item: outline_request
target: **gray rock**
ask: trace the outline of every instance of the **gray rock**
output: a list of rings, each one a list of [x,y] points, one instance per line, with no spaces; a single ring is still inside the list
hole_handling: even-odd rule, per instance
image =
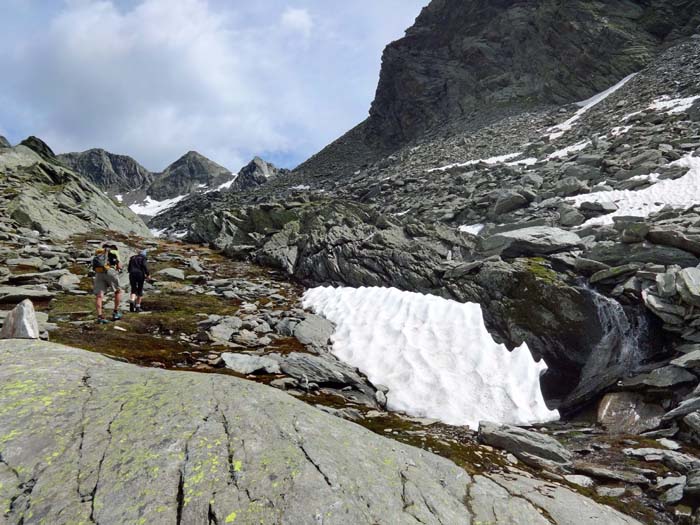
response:
[[[262,371],[268,374],[281,374],[279,363],[275,360],[262,356],[257,356],[245,354],[231,353],[223,353],[222,357],[227,367],[241,374],[246,375]]]
[[[696,369],[700,368],[700,350],[695,350],[676,359],[672,360],[670,364],[679,367],[692,369]]]
[[[631,392],[607,393],[598,405],[597,422],[605,427],[610,433],[619,434],[637,434],[659,427],[664,411],[661,406],[645,402],[643,395]]]
[[[77,288],[81,281],[81,277],[77,275],[70,273],[61,276],[58,281],[58,285],[65,291],[70,290]]]
[[[0,286],[0,303],[18,303],[26,299],[36,302],[37,301],[46,301],[52,299],[55,295],[54,293],[44,289],[30,287],[10,286]]]
[[[656,284],[658,293],[660,297],[667,298],[671,298],[675,296],[677,292],[676,287],[676,273],[665,273],[657,275],[656,280]]]
[[[700,496],[700,469],[696,469],[688,472],[686,484],[684,490],[684,494],[688,496],[695,497]]]
[[[696,268],[686,268],[677,273],[676,278],[676,288],[683,301],[694,306],[700,306],[700,269]]]
[[[487,422],[480,422],[478,436],[480,441],[487,444],[510,452],[520,459],[523,453],[529,454],[563,465],[570,464],[573,455],[555,439],[549,436],[517,427]]]
[[[623,450],[624,455],[643,459],[649,462],[661,462],[670,468],[675,469],[683,473],[700,468],[700,459],[690,455],[664,449],[646,448],[632,449],[634,448],[627,448]]]
[[[166,268],[156,272],[156,274],[166,279],[181,280],[185,280],[185,274],[183,270],[176,268]]]
[[[651,482],[643,475],[636,472],[612,469],[605,466],[582,462],[574,462],[574,470],[579,473],[599,479],[614,481],[632,484],[647,485]]]
[[[667,477],[660,481],[655,488],[658,491],[664,491],[660,498],[664,503],[673,504],[680,502],[683,498],[687,476],[679,476],[677,477]]]
[[[570,483],[586,488],[589,488],[595,485],[594,480],[589,477],[581,475],[565,475],[564,479]]]
[[[40,332],[33,304],[30,300],[25,299],[18,305],[5,317],[0,334],[0,339],[39,339]]]
[[[322,348],[327,346],[335,328],[334,324],[323,317],[313,314],[307,314],[302,321],[295,326],[293,332],[294,336],[303,344],[318,348]]]
[[[672,388],[679,385],[698,382],[698,377],[680,367],[671,365],[657,369],[649,373],[640,375],[633,378],[624,380],[621,385],[625,387],[643,386],[651,388],[664,389]]]
[[[325,354],[320,356],[301,353],[290,353],[279,358],[280,365],[282,372],[304,383],[347,385],[359,386],[365,383],[355,369],[339,361],[329,354]]]
[[[503,256],[509,257],[544,255],[569,250],[578,246],[582,240],[575,233],[556,228],[540,226],[500,233],[481,240],[481,250],[488,253],[497,253]]]

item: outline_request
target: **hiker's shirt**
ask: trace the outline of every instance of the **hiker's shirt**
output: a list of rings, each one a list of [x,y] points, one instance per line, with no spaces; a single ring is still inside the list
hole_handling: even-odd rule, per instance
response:
[[[147,258],[141,255],[137,255],[130,258],[129,264],[128,271],[130,275],[135,274],[144,276],[149,276],[150,274],[147,264]]]

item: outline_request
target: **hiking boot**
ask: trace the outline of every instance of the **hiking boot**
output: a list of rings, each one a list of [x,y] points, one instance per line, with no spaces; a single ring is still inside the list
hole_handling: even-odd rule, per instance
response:
[[[141,313],[142,311],[142,307],[140,305],[136,305],[134,311],[137,313]]]
[[[136,311],[136,307],[134,301],[130,300],[128,301],[129,305],[129,309],[132,313]]]
[[[109,321],[103,316],[99,316],[97,319],[97,323],[100,324],[107,324]]]
[[[122,315],[120,312],[116,311],[115,310],[112,317],[113,321],[117,321],[121,319],[122,319]]]

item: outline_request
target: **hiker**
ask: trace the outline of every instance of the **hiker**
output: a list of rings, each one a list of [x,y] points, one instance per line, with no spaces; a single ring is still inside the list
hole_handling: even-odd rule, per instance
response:
[[[103,302],[104,296],[107,291],[111,290],[115,293],[114,304],[114,310],[112,318],[115,322],[123,317],[119,311],[119,307],[121,299],[121,290],[118,273],[122,271],[122,266],[117,246],[112,244],[104,243],[102,248],[97,250],[92,262],[92,267],[95,272],[94,285],[94,291],[96,298],[96,307],[99,323],[107,323],[103,313]]]
[[[129,303],[131,312],[141,313],[141,304],[143,296],[143,292],[144,282],[150,279],[150,273],[147,264],[147,250],[142,250],[139,254],[132,256],[129,261],[128,269],[131,292]]]

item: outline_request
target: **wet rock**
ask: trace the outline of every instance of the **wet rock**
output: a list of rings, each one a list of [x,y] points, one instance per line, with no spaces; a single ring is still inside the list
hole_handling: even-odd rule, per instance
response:
[[[507,451],[522,459],[523,454],[529,454],[565,466],[571,462],[572,454],[555,439],[549,436],[517,427],[487,422],[479,422],[478,438],[481,442]]]
[[[664,411],[661,406],[645,402],[641,394],[631,392],[607,393],[598,405],[597,422],[602,425],[611,433],[616,434],[636,434],[659,427]]]
[[[643,386],[651,388],[666,389],[689,383],[698,383],[698,377],[680,367],[672,365],[653,370],[651,373],[641,375],[633,378],[622,381],[622,387],[628,387]]]
[[[18,305],[5,317],[0,334],[0,339],[40,339],[40,334],[39,327],[35,313],[33,304],[30,300],[26,299]]]
[[[225,353],[221,355],[227,367],[241,374],[246,375],[258,372],[264,372],[268,374],[281,374],[279,363],[275,360],[262,356],[257,356],[245,354],[231,353]]]
[[[691,369],[700,369],[700,350],[696,350],[673,360],[670,364],[679,367]]]

